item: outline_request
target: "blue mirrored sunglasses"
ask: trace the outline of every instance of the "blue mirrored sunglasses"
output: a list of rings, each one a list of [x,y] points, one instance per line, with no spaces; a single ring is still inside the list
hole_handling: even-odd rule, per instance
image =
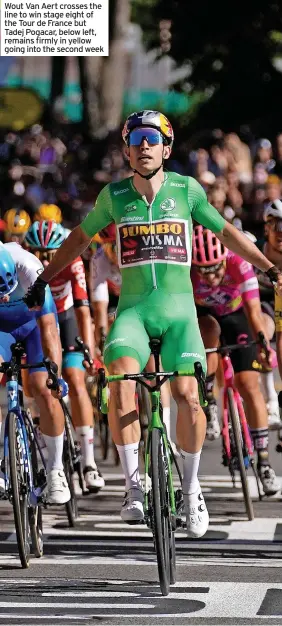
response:
[[[137,128],[130,133],[128,142],[130,146],[140,146],[144,138],[148,143],[150,145],[157,145],[163,143],[163,137],[161,133],[157,130],[152,128]]]

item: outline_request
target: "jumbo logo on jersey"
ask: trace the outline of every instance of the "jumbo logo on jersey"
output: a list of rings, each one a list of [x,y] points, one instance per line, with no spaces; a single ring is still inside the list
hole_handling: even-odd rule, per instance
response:
[[[161,203],[160,208],[163,211],[171,211],[175,209],[176,207],[176,202],[174,198],[167,198]]]
[[[146,223],[140,224],[121,224],[118,226],[119,248],[119,263],[121,268],[127,265],[147,263],[153,260],[161,262],[180,263],[188,264],[190,260],[190,252],[188,255],[189,236],[188,238],[187,223],[183,220],[171,220],[167,221],[163,220],[157,220],[151,224]]]

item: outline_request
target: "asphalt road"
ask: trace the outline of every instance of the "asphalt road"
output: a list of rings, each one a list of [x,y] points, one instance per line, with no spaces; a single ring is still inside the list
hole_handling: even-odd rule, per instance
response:
[[[150,533],[145,526],[130,527],[122,523],[119,514],[123,493],[123,480],[119,468],[114,467],[111,459],[100,465],[106,479],[106,486],[97,496],[79,497],[80,516],[75,529],[69,529],[63,508],[44,510],[45,552],[43,559],[32,559],[28,570],[22,570],[17,556],[11,506],[8,502],[0,502],[0,625],[55,625],[134,624],[139,626],[153,624],[201,625],[282,624],[282,494],[259,502],[254,480],[250,475],[250,483],[255,502],[255,521],[247,522],[240,485],[233,489],[226,470],[221,464],[220,442],[205,444],[201,465],[201,481],[210,514],[210,527],[205,537],[200,541],[187,540],[184,531],[177,534],[177,582],[166,599],[161,596],[157,580],[157,567]],[[282,481],[282,457],[274,451],[276,434],[270,435],[273,464]]]

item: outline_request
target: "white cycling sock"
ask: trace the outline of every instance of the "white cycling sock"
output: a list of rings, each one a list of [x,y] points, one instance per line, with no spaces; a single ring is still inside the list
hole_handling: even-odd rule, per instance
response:
[[[181,449],[180,453],[183,460],[183,494],[192,494],[196,492],[199,486],[198,473],[199,466],[201,454],[201,450],[195,453],[189,453]]]
[[[261,374],[261,380],[263,391],[266,401],[267,402],[274,401],[278,402],[277,397],[277,393],[275,388],[273,371],[270,372]]]
[[[139,447],[139,442],[123,445],[116,445],[122,467],[125,477],[126,484],[125,485],[126,490],[127,490],[133,487],[137,487],[141,488],[141,483],[139,471],[139,457],[138,453]]]
[[[171,436],[170,419],[170,407],[163,407],[163,421],[166,427],[167,435],[168,440],[170,441],[171,440]]]
[[[93,467],[93,470],[97,468],[94,457],[94,427],[88,425],[76,427],[76,432],[81,448],[82,460],[82,464],[83,468],[88,466],[89,467]]]
[[[64,438],[64,431],[61,435],[52,437],[45,434],[43,434],[46,445],[48,453],[47,468],[48,474],[52,470],[56,469],[57,470],[63,470],[63,463],[62,459]]]

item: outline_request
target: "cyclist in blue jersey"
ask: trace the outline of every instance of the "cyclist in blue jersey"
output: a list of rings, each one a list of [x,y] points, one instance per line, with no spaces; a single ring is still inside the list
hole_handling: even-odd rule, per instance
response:
[[[57,363],[60,371],[62,356],[62,350],[57,328],[57,315],[50,289],[48,288],[44,305],[40,311],[30,311],[23,300],[23,296],[27,289],[39,275],[43,269],[39,260],[16,243],[0,244],[0,362],[11,360],[11,345],[17,341],[22,341],[25,347],[27,358],[27,362],[31,364],[42,361],[44,355]],[[40,423],[48,451],[47,472],[47,491],[46,495],[48,504],[65,504],[70,498],[70,494],[63,468],[62,457],[63,447],[64,415],[58,399],[54,397],[46,385],[47,373],[45,368],[39,368],[30,370],[29,382],[32,393],[40,411]],[[65,381],[60,378],[60,384],[63,396],[67,388]],[[0,410],[0,430],[2,420]],[[3,475],[0,479],[3,488]],[[0,381],[4,375],[0,374]]]

